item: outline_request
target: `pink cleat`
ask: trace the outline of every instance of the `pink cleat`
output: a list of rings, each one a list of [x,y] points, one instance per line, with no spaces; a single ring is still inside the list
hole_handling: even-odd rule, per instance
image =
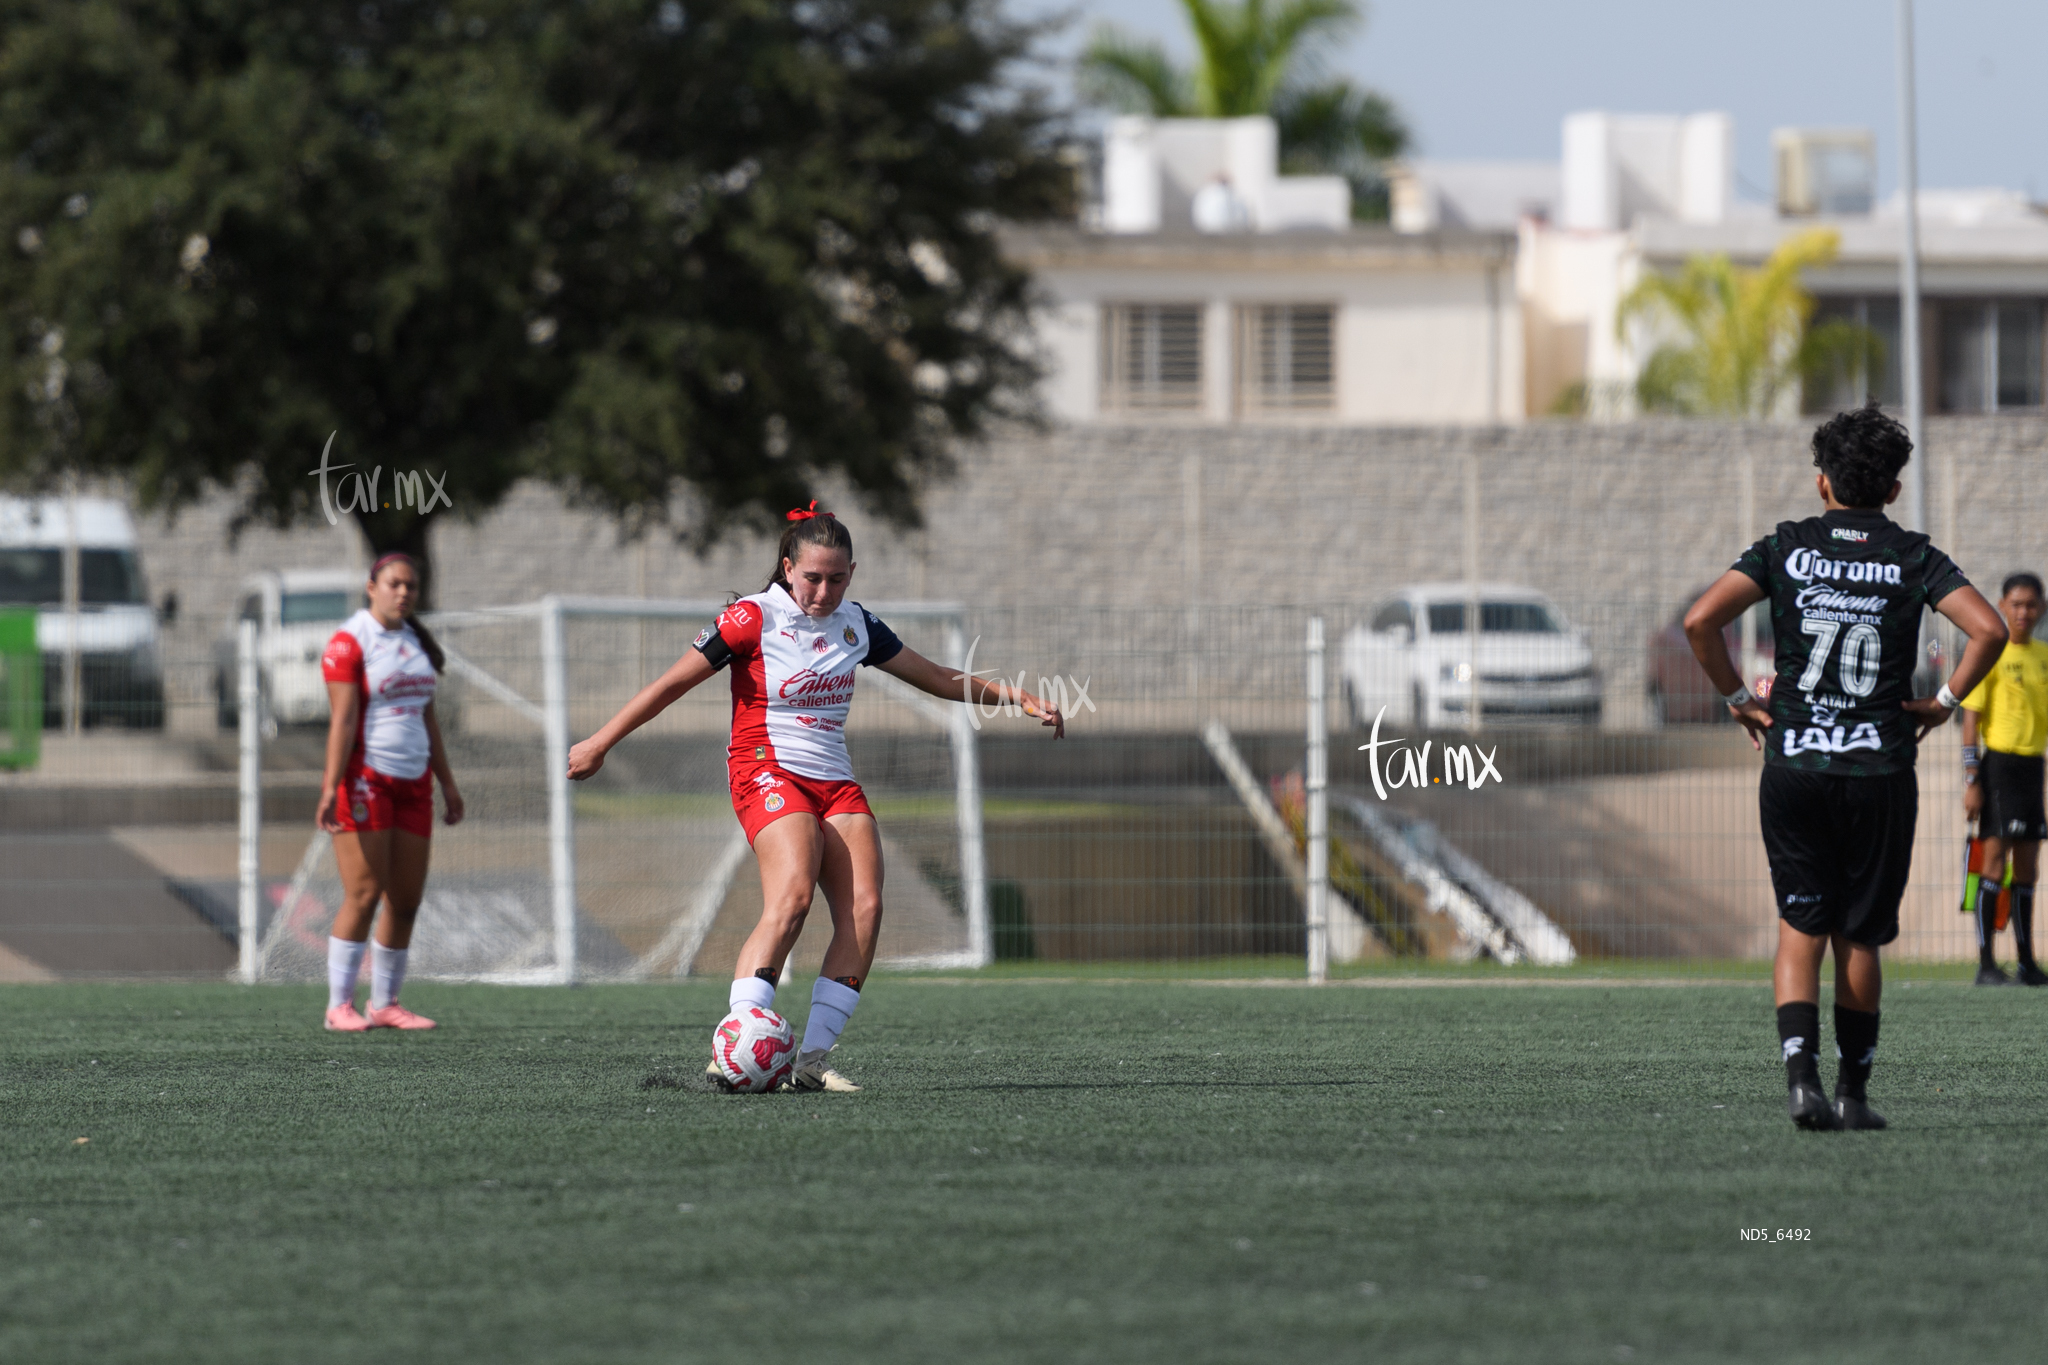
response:
[[[429,1030],[437,1027],[435,1021],[410,1011],[395,1001],[385,1006],[371,1008],[364,1028],[394,1028],[404,1030]]]
[[[357,1009],[352,1001],[328,1009],[325,1016],[325,1028],[329,1031],[355,1032],[368,1030],[372,1025]]]

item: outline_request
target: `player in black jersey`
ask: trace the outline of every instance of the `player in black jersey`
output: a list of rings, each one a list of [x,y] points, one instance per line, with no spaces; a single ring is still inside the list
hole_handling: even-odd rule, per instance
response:
[[[1919,739],[1943,723],[1996,662],[2007,638],[2003,620],[1927,537],[1889,521],[1882,509],[1896,499],[1912,446],[1906,431],[1873,406],[1840,414],[1816,429],[1812,445],[1824,515],[1781,525],[1747,550],[1687,613],[1684,627],[1698,661],[1766,759],[1758,793],[1761,821],[1781,922],[1773,976],[1793,1122],[1808,1129],[1885,1127],[1865,1095],[1878,1036],[1881,977],[1878,948],[1896,938],[1917,813],[1916,748]],[[1750,694],[1729,656],[1722,631],[1752,604],[1770,601],[1777,670],[1765,700]],[[1931,606],[1970,638],[1954,673],[1932,699],[1911,696],[1923,610]],[[1819,966],[1831,943],[1835,954],[1835,1029],[1840,1066],[1835,1104],[1828,1105],[1817,1070]]]

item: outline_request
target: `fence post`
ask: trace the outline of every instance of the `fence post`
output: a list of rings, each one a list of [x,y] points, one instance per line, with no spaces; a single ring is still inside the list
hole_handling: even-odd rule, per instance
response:
[[[978,772],[978,735],[968,703],[954,710],[950,724],[956,784],[956,818],[960,848],[960,873],[964,911],[967,919],[970,955],[977,966],[989,966],[995,958],[990,919],[980,782]],[[950,665],[958,670],[966,667],[966,648],[963,628],[956,619],[947,625],[946,648]]]
[[[548,767],[549,839],[557,982],[572,985],[577,975],[574,836],[572,803],[566,769],[569,746],[569,727],[563,610],[560,598],[551,594],[542,600],[541,651],[546,760]]]
[[[1307,972],[1309,982],[1319,984],[1327,981],[1329,961],[1329,856],[1327,790],[1327,726],[1324,667],[1324,620],[1317,616],[1308,622],[1307,649],[1307,681],[1308,703],[1305,778],[1307,833],[1307,884],[1306,907],[1307,937]]]
[[[261,800],[261,687],[258,657],[258,624],[245,618],[237,629],[239,773],[238,881],[238,980],[252,985],[257,977],[259,939]]]

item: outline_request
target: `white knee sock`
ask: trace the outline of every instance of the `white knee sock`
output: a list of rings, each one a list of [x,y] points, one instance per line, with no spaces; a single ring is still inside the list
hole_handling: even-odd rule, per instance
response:
[[[372,980],[370,1007],[376,1009],[395,1003],[403,981],[408,953],[408,949],[394,949],[378,943],[372,945],[371,953],[372,967]]]
[[[356,985],[367,944],[330,936],[328,948],[328,976],[330,991],[329,1009],[345,1004],[352,1004]]]
[[[775,986],[764,978],[750,976],[734,979],[729,994],[729,1011],[736,1011],[744,1005],[764,1009],[772,1009],[775,993]]]
[[[821,976],[814,983],[811,1011],[806,1024],[800,1054],[831,1050],[846,1026],[860,998],[859,992],[838,982]]]

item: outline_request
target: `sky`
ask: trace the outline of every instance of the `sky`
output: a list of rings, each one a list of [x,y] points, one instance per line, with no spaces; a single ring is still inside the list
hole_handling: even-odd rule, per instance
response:
[[[1329,65],[1392,97],[1411,125],[1420,159],[1558,159],[1561,117],[1579,109],[1643,114],[1727,110],[1735,121],[1738,197],[1767,201],[1772,185],[1770,130],[1782,126],[1865,126],[1877,133],[1881,196],[1898,185],[1895,0],[1373,0],[1365,27]],[[1923,187],[2006,187],[2048,199],[2048,83],[2039,72],[2048,47],[2048,4],[2040,0],[1923,0],[1915,6],[1920,180]],[[1091,24],[1107,21],[1163,41],[1183,58],[1192,50],[1177,0],[1008,0],[1019,17],[1075,16],[1054,47],[1075,50]]]

